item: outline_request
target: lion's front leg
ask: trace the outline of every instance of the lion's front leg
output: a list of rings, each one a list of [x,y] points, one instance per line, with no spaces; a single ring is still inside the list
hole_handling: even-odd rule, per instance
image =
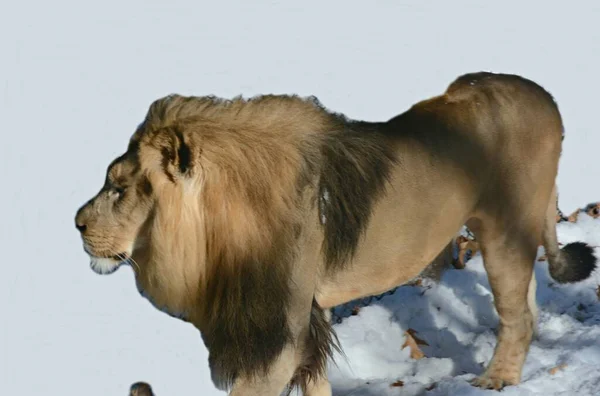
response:
[[[332,396],[332,391],[331,386],[327,378],[323,376],[321,376],[316,379],[309,381],[307,385],[306,391],[304,392],[304,396]]]
[[[285,390],[294,374],[297,367],[297,363],[294,359],[295,351],[285,350],[269,371],[268,375],[254,378],[240,378],[236,379],[230,393],[231,396],[278,396]],[[331,386],[327,378],[323,376],[320,376],[314,380],[308,381],[304,392],[304,396],[332,396],[332,391]]]
[[[278,396],[287,386],[298,387],[304,390],[304,396],[331,396],[332,392],[330,384],[327,378],[326,368],[328,358],[332,357],[334,350],[339,350],[338,342],[334,332],[331,328],[329,312],[321,309],[313,299],[309,324],[305,322],[304,315],[295,315],[291,320],[295,325],[291,327],[297,330],[292,341],[288,342],[281,353],[269,366],[265,375],[255,374],[251,377],[239,376],[234,381],[231,395],[271,395]]]
[[[332,391],[331,386],[326,374],[326,359],[332,355],[332,350],[329,348],[335,348],[334,343],[335,341],[331,338],[333,335],[331,328],[331,310],[321,310],[316,302],[317,301],[313,301],[313,305],[311,321],[312,328],[311,335],[321,334],[319,339],[323,340],[324,344],[318,345],[313,342],[313,351],[327,352],[313,361],[317,363],[321,361],[323,366],[320,370],[317,367],[315,378],[307,381],[304,392],[304,396],[332,396]]]
[[[239,376],[234,382],[230,395],[233,396],[278,396],[284,391],[294,374],[298,363],[298,357],[295,348],[291,344],[286,347],[278,358],[273,362],[266,375],[257,375],[253,377],[247,377]]]

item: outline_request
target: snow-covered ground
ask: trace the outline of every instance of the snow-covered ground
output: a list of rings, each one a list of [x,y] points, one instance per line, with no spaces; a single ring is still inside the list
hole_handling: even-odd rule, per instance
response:
[[[133,381],[150,381],[158,395],[222,395],[212,387],[207,367],[207,353],[195,329],[152,308],[136,291],[129,268],[103,278],[90,270],[72,219],[77,208],[100,188],[108,162],[124,150],[129,137],[154,99],[169,93],[225,96],[282,93],[314,94],[328,107],[357,119],[382,120],[394,116],[419,100],[441,92],[460,73],[483,70],[518,73],[537,81],[553,93],[564,116],[567,133],[559,172],[560,206],[567,213],[588,202],[600,199],[598,152],[600,137],[597,125],[600,59],[600,5],[595,1],[420,1],[301,0],[295,1],[108,0],[92,2],[72,0],[26,0],[0,3],[0,245],[3,255],[0,288],[0,395],[123,396]],[[477,371],[479,362],[489,359],[493,316],[483,278],[476,258],[464,272],[451,272],[419,300],[409,288],[361,313],[337,326],[353,366],[331,370],[338,394],[362,385],[367,377],[382,384],[365,387],[369,395],[395,378],[406,380],[406,385],[393,391],[405,394],[428,374],[434,377]],[[555,290],[543,286],[538,297],[543,310],[540,342],[535,343],[522,388],[588,396],[594,393],[579,390],[597,369],[591,341],[598,341],[598,326],[587,316],[594,312],[593,304],[577,313],[576,305],[593,300],[593,294],[576,294],[584,286]],[[402,331],[411,325],[433,346],[423,348],[429,358],[410,364],[399,349]],[[476,312],[487,313],[487,318],[462,309],[457,295],[471,296]],[[436,297],[449,297],[438,316],[427,314]],[[432,334],[433,318],[450,322],[448,330]],[[550,377],[543,370],[565,360],[565,370]],[[439,390],[463,386],[461,380],[443,380]],[[354,342],[372,340],[367,349],[351,348]],[[409,321],[418,306],[424,310],[420,321]],[[567,354],[563,348],[577,349],[577,356]],[[584,315],[584,324],[569,318]],[[464,394],[471,388],[462,388],[454,394]]]
[[[346,318],[335,327],[346,356],[337,356],[338,365],[330,369],[331,380],[338,396],[422,395],[425,390],[432,389],[425,395],[483,395],[493,393],[471,387],[467,381],[481,373],[491,358],[496,341],[497,315],[493,307],[493,300],[481,258],[478,253],[467,264],[464,270],[449,269],[444,273],[439,283],[425,282],[421,285],[399,287],[395,292],[359,309],[357,315],[347,316],[352,309],[362,304],[349,303],[335,311]],[[540,309],[538,338],[534,341],[524,367],[522,385],[504,388],[503,395],[596,395],[600,393],[600,304],[597,289],[600,285],[600,271],[596,270],[591,278],[578,284],[558,285],[549,277],[546,262],[536,262],[535,274],[538,281],[537,302]],[[600,219],[594,219],[581,214],[577,223],[559,223],[559,242],[585,241],[593,246],[600,246]],[[426,357],[419,359],[410,359],[410,347],[402,348],[406,340],[405,333],[408,329],[416,331],[416,336],[428,344],[418,346]],[[403,381],[403,386],[391,386],[399,380]]]

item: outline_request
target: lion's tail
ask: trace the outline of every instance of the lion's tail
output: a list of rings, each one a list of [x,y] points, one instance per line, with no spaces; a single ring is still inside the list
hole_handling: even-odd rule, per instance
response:
[[[596,267],[597,259],[594,254],[593,248],[584,242],[575,242],[567,244],[561,249],[559,248],[556,230],[557,196],[557,190],[555,185],[548,207],[542,236],[545,250],[549,265],[549,271],[552,278],[559,283],[568,283],[581,281],[589,277]]]

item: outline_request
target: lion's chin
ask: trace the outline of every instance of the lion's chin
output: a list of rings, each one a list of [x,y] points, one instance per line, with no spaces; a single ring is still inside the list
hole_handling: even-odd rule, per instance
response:
[[[111,258],[107,258],[91,257],[90,262],[90,268],[98,274],[105,275],[110,274],[116,271],[121,265],[121,261],[118,261]]]

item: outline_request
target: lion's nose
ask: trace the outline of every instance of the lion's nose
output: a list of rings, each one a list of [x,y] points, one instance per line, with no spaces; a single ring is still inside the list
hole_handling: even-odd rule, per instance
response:
[[[75,225],[77,229],[78,230],[82,233],[83,233],[87,230],[87,226],[88,220],[86,213],[88,205],[86,204],[77,211],[75,218]]]
[[[87,225],[83,224],[80,224],[76,222],[76,228],[82,233],[84,233],[86,230],[87,229]]]

